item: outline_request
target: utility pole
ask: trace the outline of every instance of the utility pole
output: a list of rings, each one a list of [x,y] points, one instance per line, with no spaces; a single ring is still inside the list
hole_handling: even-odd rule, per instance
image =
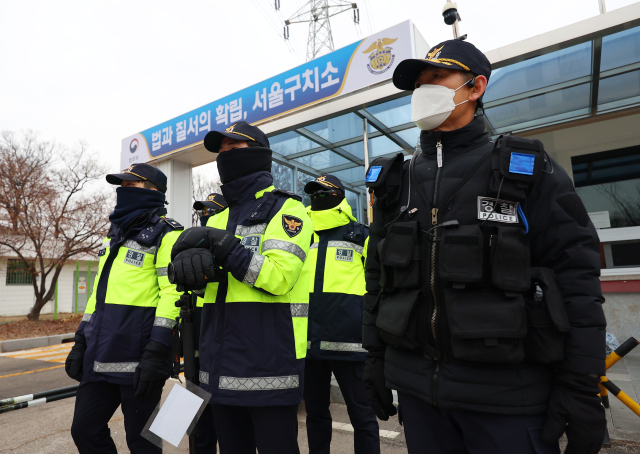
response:
[[[353,9],[355,25],[359,23],[359,10],[356,3],[353,3],[342,0],[309,0],[304,6],[285,22],[284,36],[285,40],[289,38],[289,25],[296,23],[309,23],[309,32],[307,44],[307,61],[329,53],[334,50],[334,45],[330,22],[330,17]],[[279,7],[279,2],[275,4]]]

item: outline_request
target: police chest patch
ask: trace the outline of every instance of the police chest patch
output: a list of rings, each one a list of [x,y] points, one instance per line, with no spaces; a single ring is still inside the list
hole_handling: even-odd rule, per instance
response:
[[[355,252],[351,249],[344,249],[338,248],[337,250],[336,248],[336,253],[335,260],[349,262],[353,262],[353,252]]]
[[[282,224],[284,230],[291,239],[301,232],[303,225],[303,221],[297,217],[286,215],[281,216],[283,219]]]
[[[145,255],[145,253],[139,252],[132,250],[128,250],[123,263],[142,268]]]
[[[241,241],[241,245],[250,250],[256,254],[260,254],[260,249],[261,235],[248,235],[250,236],[243,237]]]
[[[106,253],[106,248],[101,248],[103,249],[100,249],[98,253],[98,257],[101,257],[105,255]]]
[[[497,200],[493,198],[478,196],[478,220],[486,220],[505,223],[518,223],[517,203],[504,200]]]

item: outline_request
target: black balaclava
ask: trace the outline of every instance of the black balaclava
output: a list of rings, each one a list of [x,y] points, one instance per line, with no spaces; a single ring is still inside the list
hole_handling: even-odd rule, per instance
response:
[[[117,198],[117,202],[113,212],[109,215],[109,220],[121,228],[125,228],[133,219],[149,211],[153,210],[162,209],[156,213],[160,215],[166,214],[165,203],[165,194],[161,192],[149,189],[136,187],[118,187],[116,190]]]
[[[340,191],[326,190],[328,191],[317,191],[311,194],[310,193],[311,206],[312,211],[318,211],[327,210],[335,207],[339,205],[345,197]]]
[[[228,183],[237,179],[257,172],[264,171],[271,172],[272,160],[272,152],[269,148],[255,147],[250,147],[246,148],[236,148],[220,153],[216,160],[222,185]]]

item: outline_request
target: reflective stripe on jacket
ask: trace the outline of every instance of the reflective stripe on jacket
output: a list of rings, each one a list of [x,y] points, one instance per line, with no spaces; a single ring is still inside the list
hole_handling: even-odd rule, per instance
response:
[[[366,257],[366,247],[368,240],[368,227],[358,224],[346,199],[332,209],[318,211],[307,209],[314,226],[313,243],[309,252],[310,270],[312,278],[310,282],[310,303],[308,349],[307,356],[311,359],[319,359],[364,361],[366,351],[362,347],[362,322],[365,288],[364,264]]]
[[[131,384],[135,369],[148,342],[153,339],[171,348],[172,332],[179,309],[174,305],[180,296],[175,287],[168,282],[167,271],[171,250],[181,231],[176,230],[157,216],[147,227],[161,231],[151,244],[144,245],[134,239],[128,239],[112,248],[110,237],[105,238],[99,254],[99,266],[93,290],[77,333],[84,335],[87,341],[87,348],[84,359],[83,381],[96,381],[103,380],[120,384]],[[158,247],[155,243],[162,234]]]
[[[296,199],[273,190],[271,174],[259,172],[223,185],[222,190],[230,208],[208,220],[208,226],[234,232],[243,242],[228,257],[228,273],[218,282],[208,284],[205,290],[200,342],[200,382],[202,387],[212,394],[212,402],[225,405],[258,406],[291,405],[302,401],[302,387],[307,335],[309,269],[307,259],[312,231],[312,226],[303,205]]]

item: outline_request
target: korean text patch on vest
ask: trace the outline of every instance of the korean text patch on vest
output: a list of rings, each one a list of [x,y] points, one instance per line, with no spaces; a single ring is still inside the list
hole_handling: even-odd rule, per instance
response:
[[[283,215],[282,218],[282,224],[284,230],[290,238],[297,236],[302,230],[303,225],[303,221],[295,216]]]
[[[98,253],[98,257],[100,257],[104,256],[106,252],[106,248],[101,248],[103,249],[100,249]]]
[[[376,182],[382,170],[382,166],[371,166],[368,171],[365,180],[365,182],[370,183]]]
[[[123,263],[142,268],[145,255],[144,253],[135,251],[133,250],[128,250]]]
[[[261,235],[251,235],[244,237],[241,241],[241,245],[250,250],[256,254],[260,254],[260,249]]]
[[[336,253],[335,260],[348,262],[352,262],[353,260],[353,252],[355,252],[351,249],[346,249],[338,248],[337,250],[336,248]]]
[[[511,156],[509,168],[509,172],[512,173],[527,175],[533,175],[534,171],[535,155],[512,152]]]
[[[518,223],[517,203],[504,200],[499,200],[496,204],[496,199],[479,196],[478,199],[478,220],[486,220],[507,223]]]

